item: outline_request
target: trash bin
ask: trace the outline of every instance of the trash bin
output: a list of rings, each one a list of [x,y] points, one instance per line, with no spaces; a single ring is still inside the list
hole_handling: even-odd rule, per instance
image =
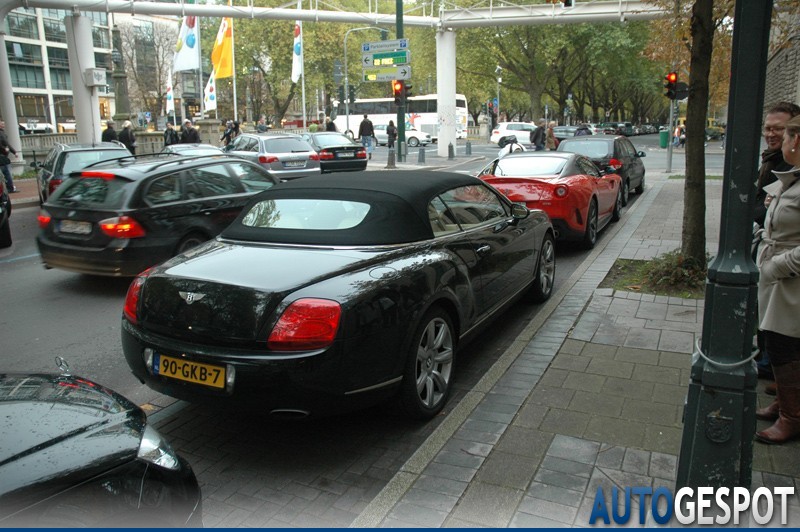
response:
[[[659,131],[660,143],[660,147],[663,148],[667,148],[669,143],[669,130]]]

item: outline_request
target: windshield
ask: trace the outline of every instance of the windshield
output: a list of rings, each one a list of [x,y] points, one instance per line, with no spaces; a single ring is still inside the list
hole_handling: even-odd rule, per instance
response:
[[[109,179],[103,178],[71,177],[58,187],[50,198],[49,202],[58,205],[73,207],[80,206],[89,206],[93,208],[110,209],[119,208],[123,206],[125,198],[125,186],[127,181],[115,178]]]
[[[504,157],[498,161],[494,172],[494,176],[522,177],[532,177],[556,175],[561,173],[568,160],[562,157],[553,157],[541,156],[531,157],[527,156],[525,157]]]
[[[274,139],[264,139],[265,151],[268,153],[280,153],[303,152],[313,151],[310,145],[304,140],[300,138],[278,138]]]
[[[590,158],[597,159],[611,156],[612,146],[610,142],[602,141],[574,140],[567,140],[562,143],[560,151],[564,151],[584,155]]]
[[[90,150],[84,151],[66,152],[61,162],[61,168],[56,170],[56,174],[67,175],[73,172],[81,170],[92,164],[103,161],[129,156],[131,154],[126,150],[120,148],[115,150]]]
[[[368,204],[359,202],[342,200],[306,199],[278,199],[257,202],[242,219],[242,225],[260,228],[316,230],[326,230],[349,229],[362,222],[371,208]]]
[[[348,145],[352,146],[357,145],[344,135],[336,133],[338,134],[332,134],[316,135],[314,138],[315,142],[322,148],[333,146],[348,146]]]

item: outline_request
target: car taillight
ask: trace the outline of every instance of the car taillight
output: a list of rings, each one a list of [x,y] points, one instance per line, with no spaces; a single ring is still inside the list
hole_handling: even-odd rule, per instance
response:
[[[559,198],[563,198],[567,196],[569,190],[567,185],[558,185],[554,190],[554,195]]]
[[[48,196],[52,194],[55,190],[63,181],[62,179],[53,177],[49,180],[48,185]]]
[[[146,233],[143,227],[135,219],[128,216],[122,216],[105,219],[99,222],[100,229],[107,235],[113,238],[137,238],[144,237]]]
[[[356,158],[359,159],[366,159],[367,157],[367,153],[366,149],[362,148],[356,151]]]
[[[293,302],[283,313],[271,332],[267,344],[269,349],[277,351],[294,351],[324,348],[332,344],[337,332],[341,315],[341,306],[337,302],[330,300],[310,298],[305,298]]]
[[[613,158],[611,158],[608,164],[608,166],[613,168],[616,170],[618,170],[622,168],[623,164],[620,160]]]
[[[39,214],[37,218],[39,227],[44,230],[50,223],[52,218],[50,214],[46,211],[42,209]]]
[[[334,154],[328,150],[326,149],[321,151],[318,155],[316,153],[316,159],[314,159],[312,155],[312,160],[329,160],[334,159]]]
[[[138,324],[138,309],[141,292],[147,276],[149,275],[150,270],[148,269],[137,276],[131,283],[127,292],[123,309],[124,316],[134,325]]]
[[[115,174],[107,172],[97,171],[84,171],[79,175],[84,178],[100,178],[106,180],[110,180],[116,178]]]
[[[273,163],[278,162],[279,159],[275,156],[271,156],[259,155],[258,159],[259,163],[265,164],[269,164]]]

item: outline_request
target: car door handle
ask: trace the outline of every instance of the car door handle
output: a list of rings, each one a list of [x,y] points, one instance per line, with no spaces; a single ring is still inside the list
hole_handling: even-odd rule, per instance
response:
[[[492,250],[490,245],[484,245],[482,246],[481,246],[476,249],[476,253],[479,255],[484,255]]]

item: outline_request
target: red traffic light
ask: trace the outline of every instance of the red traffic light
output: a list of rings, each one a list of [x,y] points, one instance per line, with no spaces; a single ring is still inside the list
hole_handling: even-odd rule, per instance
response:
[[[672,100],[675,100],[677,96],[677,84],[678,76],[677,72],[673,72],[668,73],[665,77],[665,82],[664,88],[666,89],[665,94],[666,97]]]
[[[678,76],[676,72],[671,72],[666,75],[665,79],[667,83],[673,83],[671,84],[677,83]]]
[[[398,96],[403,94],[404,90],[404,84],[401,80],[396,80],[392,82],[392,89],[393,95]]]

